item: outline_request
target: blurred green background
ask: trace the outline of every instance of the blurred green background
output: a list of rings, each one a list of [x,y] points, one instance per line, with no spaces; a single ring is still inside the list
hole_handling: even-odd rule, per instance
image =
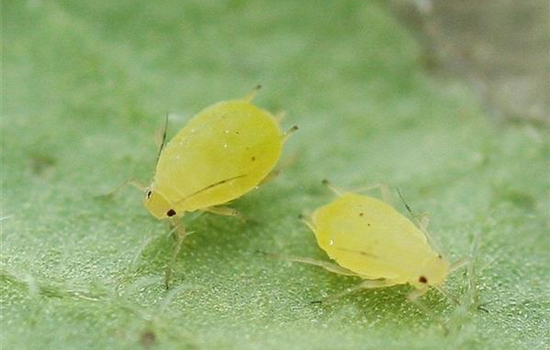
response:
[[[479,96],[474,84],[432,71],[433,61],[446,63],[449,55],[435,47],[435,58],[426,47],[422,27],[404,19],[394,5],[378,1],[103,1],[3,1],[2,5],[1,208],[0,287],[1,346],[5,349],[440,349],[549,349],[550,287],[549,149],[546,116],[489,118],[492,102]],[[101,197],[131,176],[147,182],[152,178],[157,148],[153,136],[162,127],[165,113],[170,112],[169,135],[175,134],[192,115],[214,102],[243,96],[259,82],[264,86],[255,103],[273,112],[286,112],[285,128],[297,123],[301,128],[286,146],[282,162],[298,160],[278,178],[233,204],[251,220],[246,223],[212,214],[185,218],[192,234],[177,261],[173,290],[165,291],[162,282],[172,243],[166,225],[153,219],[141,205],[141,193],[127,189],[110,200]],[[310,304],[359,282],[307,266],[266,258],[258,250],[326,259],[309,230],[296,218],[300,213],[310,211],[333,198],[319,183],[324,177],[348,189],[382,181],[401,189],[413,211],[431,213],[431,229],[451,261],[470,256],[469,267],[450,276],[446,288],[460,299],[459,306],[432,292],[424,300],[441,321],[429,318],[406,300],[407,286],[358,293],[327,305]]]

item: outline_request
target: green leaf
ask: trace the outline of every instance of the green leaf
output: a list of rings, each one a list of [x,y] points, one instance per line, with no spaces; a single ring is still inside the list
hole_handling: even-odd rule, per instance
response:
[[[422,70],[419,47],[412,38],[378,3],[353,1],[120,1],[6,1],[2,2],[3,38],[1,249],[0,261],[1,343],[4,349],[225,349],[547,349],[549,338],[549,158],[548,133],[528,125],[494,124],[476,105],[477,98],[463,84],[428,77]],[[285,127],[296,124],[301,127],[285,147],[285,161],[298,160],[273,181],[233,204],[251,220],[247,222],[211,215],[191,215],[185,219],[191,234],[177,262],[173,289],[165,291],[162,281],[172,244],[167,226],[151,217],[141,204],[142,193],[126,190],[111,198],[101,197],[130,177],[150,181],[157,150],[153,134],[162,127],[165,113],[171,112],[170,135],[174,135],[194,113],[217,101],[243,96],[259,82],[265,87],[255,101],[269,111],[286,111]],[[433,315],[428,316],[405,299],[410,288],[405,286],[363,292],[322,305],[310,303],[360,282],[312,267],[265,257],[259,251],[326,259],[309,230],[296,218],[333,198],[319,183],[326,177],[338,186],[350,188],[381,182],[400,189],[413,211],[431,213],[431,230],[452,261],[471,256],[469,274],[462,270],[450,275],[446,289],[460,300],[460,306],[431,291],[423,301]]]

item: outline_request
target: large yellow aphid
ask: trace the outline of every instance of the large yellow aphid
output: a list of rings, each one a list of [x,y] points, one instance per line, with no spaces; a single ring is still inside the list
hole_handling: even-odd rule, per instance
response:
[[[304,258],[291,258],[291,260],[312,264],[340,274],[359,277],[365,280],[356,287],[347,290],[339,295],[362,289],[385,287],[401,284],[409,284],[416,289],[409,297],[415,299],[424,294],[431,285],[441,291],[441,287],[451,268],[449,264],[434,247],[424,227],[418,227],[389,204],[372,197],[335,189],[339,195],[336,200],[317,209],[306,222],[315,234],[318,245],[338,264]],[[386,189],[384,193],[390,193]]]
[[[278,120],[268,112],[250,103],[257,89],[245,98],[220,102],[205,109],[192,118],[188,123],[160,152],[153,181],[145,192],[144,204],[151,214],[158,219],[170,219],[173,226],[177,227],[177,241],[172,261],[167,270],[167,284],[170,280],[171,268],[186,234],[183,226],[175,220],[186,213],[199,210],[225,215],[237,215],[236,210],[226,207],[220,206],[247,193],[257,187],[271,173],[278,161],[285,140],[291,132],[281,133]],[[294,126],[290,131],[297,130]]]

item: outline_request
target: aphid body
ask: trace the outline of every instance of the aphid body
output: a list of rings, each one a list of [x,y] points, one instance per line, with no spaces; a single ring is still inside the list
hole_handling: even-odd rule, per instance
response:
[[[420,290],[427,290],[427,286],[440,286],[444,281],[449,271],[449,264],[430,244],[422,231],[390,205],[375,198],[347,192],[332,202],[317,209],[312,216],[310,226],[314,232],[319,246],[342,267],[367,280],[380,280],[379,286],[388,286],[408,283]]]
[[[147,189],[144,204],[153,216],[159,219],[163,219],[174,216],[179,217],[185,213],[217,206],[239,197],[255,188],[274,168],[280,156],[284,138],[277,121],[270,113],[252,105],[251,97],[221,102],[208,107],[195,116],[163,149],[158,160],[154,179]]]

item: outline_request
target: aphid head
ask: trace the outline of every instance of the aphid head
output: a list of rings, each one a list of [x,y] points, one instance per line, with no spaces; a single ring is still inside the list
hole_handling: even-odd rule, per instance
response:
[[[149,211],[152,215],[158,219],[165,219],[169,217],[174,216],[178,213],[174,210],[171,206],[169,202],[159,193],[149,188],[147,188],[145,192],[145,196],[143,202],[145,206]]]
[[[419,287],[424,287],[428,285],[434,286],[438,286],[442,285],[447,276],[449,272],[449,264],[441,255],[437,255],[426,262],[420,274],[414,284]]]

